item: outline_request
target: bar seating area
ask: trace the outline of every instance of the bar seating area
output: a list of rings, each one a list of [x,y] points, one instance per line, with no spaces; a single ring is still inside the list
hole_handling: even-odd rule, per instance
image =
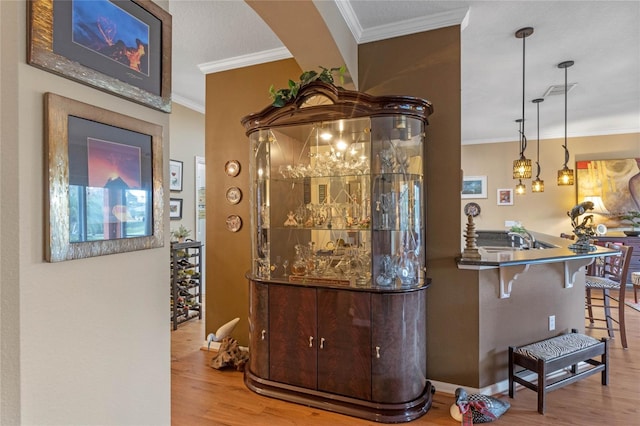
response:
[[[587,323],[585,329],[606,330],[610,338],[614,338],[614,331],[619,331],[622,348],[628,348],[625,320],[625,302],[628,270],[633,250],[633,247],[611,242],[606,242],[604,247],[620,250],[620,254],[603,258],[598,258],[593,264],[588,267],[587,274],[585,278],[585,306]],[[615,297],[616,303],[612,304],[611,300]],[[612,311],[617,311],[617,315],[612,314]],[[610,294],[614,291],[615,295]]]

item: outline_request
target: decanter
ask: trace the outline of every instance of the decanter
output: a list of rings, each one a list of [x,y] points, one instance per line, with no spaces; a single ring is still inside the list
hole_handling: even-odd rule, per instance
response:
[[[294,246],[295,251],[295,255],[294,260],[291,266],[291,271],[293,275],[301,276],[306,274],[307,268],[307,264],[304,255],[304,247],[298,244]]]

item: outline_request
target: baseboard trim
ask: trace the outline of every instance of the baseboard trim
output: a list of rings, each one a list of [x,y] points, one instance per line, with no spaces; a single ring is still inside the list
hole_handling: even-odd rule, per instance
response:
[[[430,379],[429,380],[438,393],[439,392],[451,395],[455,395],[455,390],[460,387],[464,388],[469,394],[478,393],[476,394],[491,395],[508,394],[508,379],[498,382],[483,388],[476,388],[444,382],[437,381]],[[547,379],[555,379],[570,373],[570,367],[568,367],[557,371],[547,376]],[[533,380],[538,376],[533,372],[522,377],[525,379],[529,381]],[[580,362],[578,365],[578,370],[590,367],[590,365],[584,362]],[[516,391],[525,387],[516,383]]]

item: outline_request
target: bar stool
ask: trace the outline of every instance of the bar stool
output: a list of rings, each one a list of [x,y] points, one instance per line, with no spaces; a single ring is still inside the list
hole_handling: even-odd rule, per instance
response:
[[[634,300],[637,305],[638,301],[637,289],[640,288],[640,272],[632,272],[631,276],[631,280],[633,285],[634,295]]]
[[[620,255],[616,255],[604,257],[601,267],[594,268],[585,276],[586,303],[587,317],[589,323],[585,328],[607,330],[609,337],[613,338],[615,329],[612,324],[617,322],[623,348],[628,348],[625,325],[625,299],[626,279],[633,247],[607,242],[605,247],[620,250]],[[610,301],[610,290],[618,290],[618,301],[617,306],[611,306]],[[602,308],[604,312],[604,318],[594,317],[593,311],[594,307]],[[602,321],[606,323],[606,327],[595,326],[595,321]],[[618,315],[615,319],[611,314],[611,309],[618,309]],[[594,293],[603,296],[601,297],[593,297]],[[593,301],[600,302],[603,304],[594,304]]]

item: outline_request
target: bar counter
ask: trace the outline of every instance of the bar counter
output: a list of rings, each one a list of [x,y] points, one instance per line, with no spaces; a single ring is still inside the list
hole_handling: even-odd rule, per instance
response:
[[[616,255],[619,251],[599,246],[592,246],[590,251],[576,251],[568,247],[575,241],[541,233],[528,231],[535,237],[536,244],[541,248],[523,249],[498,245],[478,245],[478,252],[481,257],[472,259],[461,257],[457,259],[458,269],[480,270],[500,268],[500,298],[506,298],[510,297],[513,282],[522,274],[526,273],[531,265],[551,263],[564,263],[564,288],[571,288],[575,280],[575,275],[582,267],[591,264],[598,257]],[[506,234],[506,231],[478,231],[487,233]],[[500,241],[495,244],[504,244],[504,241]],[[484,238],[483,243],[488,242]]]

